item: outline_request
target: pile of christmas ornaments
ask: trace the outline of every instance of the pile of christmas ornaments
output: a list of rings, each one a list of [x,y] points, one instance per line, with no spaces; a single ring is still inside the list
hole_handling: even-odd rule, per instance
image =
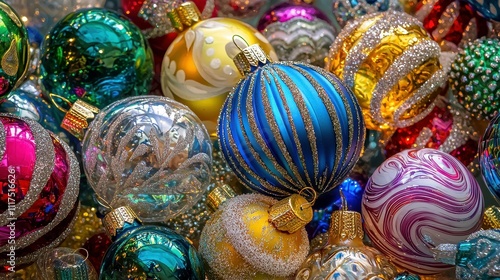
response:
[[[500,87],[500,8],[495,1],[432,0],[318,1],[206,0],[36,1],[0,0],[0,279],[199,279],[500,279]]]

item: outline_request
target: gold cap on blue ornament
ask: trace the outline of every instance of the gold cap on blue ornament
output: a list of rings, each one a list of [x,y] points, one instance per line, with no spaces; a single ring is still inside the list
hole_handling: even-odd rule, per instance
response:
[[[290,196],[277,202],[269,208],[269,222],[271,222],[276,229],[290,233],[296,232],[310,222],[313,218],[313,213],[312,206],[316,198],[316,192],[311,188],[304,188],[297,194],[293,194]],[[300,194],[306,190],[311,190],[314,196],[313,200],[310,202]]]
[[[92,120],[99,111],[99,109],[81,100],[78,100],[72,104],[70,109],[66,113],[64,119],[62,120],[61,127],[69,132],[76,137],[81,141],[84,139],[85,129],[87,129],[89,124],[89,120]]]
[[[233,61],[239,71],[241,75],[245,76],[251,72],[260,65],[263,65],[272,61],[268,54],[257,44],[249,45],[241,36],[235,35],[233,38],[233,42],[241,51],[233,59]],[[243,49],[239,46],[242,44],[236,41],[242,40],[246,46]]]
[[[340,192],[342,202],[342,206],[341,210],[334,211],[331,215],[331,219],[329,231],[329,244],[348,244],[356,246],[357,245],[362,246],[363,244],[364,230],[363,232],[361,213],[354,211],[349,211],[347,208],[347,203],[345,198],[341,189]]]
[[[218,209],[220,205],[229,199],[235,197],[236,193],[229,185],[225,184],[218,184],[212,191],[211,190],[207,196],[206,203],[206,204],[210,210],[214,212]]]
[[[190,27],[196,23],[202,20],[201,14],[199,10],[195,4],[191,0],[183,3],[177,7],[173,10],[167,13],[167,16],[169,19],[173,28],[178,32],[182,32],[185,29]]]
[[[122,229],[125,225],[125,223],[133,224],[135,220],[136,221],[141,223],[141,221],[135,213],[130,207],[126,206],[122,206],[112,210],[110,213],[106,214],[102,220],[103,225],[108,235],[112,237],[112,238],[116,236],[118,230]]]

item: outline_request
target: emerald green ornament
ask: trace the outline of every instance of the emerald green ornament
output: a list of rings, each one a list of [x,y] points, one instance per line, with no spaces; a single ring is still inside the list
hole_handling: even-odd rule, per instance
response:
[[[46,37],[42,47],[40,73],[45,97],[52,101],[58,109],[65,113],[77,99],[101,109],[112,102],[125,97],[148,94],[153,75],[153,62],[151,49],[139,29],[129,20],[115,12],[97,8],[79,10],[69,14],[55,25]]]
[[[29,45],[27,29],[24,26],[18,15],[14,12],[12,8],[3,2],[0,2],[0,98],[4,98],[14,89],[21,84],[22,81],[27,72],[29,63]]]
[[[452,64],[449,79],[452,92],[456,97],[458,102],[474,117],[479,120],[491,120],[500,109],[500,101],[497,96],[500,92],[500,43],[499,39],[487,38],[483,38],[474,41],[466,45],[464,49],[459,52]]]
[[[151,279],[160,280],[206,280],[201,259],[193,246],[186,238],[163,226],[147,225],[142,225],[133,211],[127,207],[120,207],[113,210],[103,218],[103,224],[107,232],[112,238],[113,242],[108,249],[101,265],[99,280],[119,280],[124,279],[147,280]]]

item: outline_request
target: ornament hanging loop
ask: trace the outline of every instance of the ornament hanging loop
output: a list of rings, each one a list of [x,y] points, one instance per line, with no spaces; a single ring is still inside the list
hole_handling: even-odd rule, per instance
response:
[[[235,46],[241,51],[243,51],[245,48],[250,46],[246,40],[241,36],[237,34],[236,34],[232,36],[232,41]],[[242,48],[239,43],[241,43],[241,41],[244,42],[245,46]],[[240,39],[240,42],[239,42],[235,39]]]
[[[312,194],[312,200],[307,202],[300,205],[300,209],[303,210],[309,208],[311,208],[314,204],[317,198],[317,192],[311,187],[305,187],[299,191],[298,195],[303,196],[305,195],[303,195],[306,191],[310,191]]]

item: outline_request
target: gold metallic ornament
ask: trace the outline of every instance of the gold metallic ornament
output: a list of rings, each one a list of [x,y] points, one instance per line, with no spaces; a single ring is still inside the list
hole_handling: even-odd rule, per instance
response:
[[[342,203],[342,209],[332,213],[330,226],[327,243],[323,248],[313,252],[308,256],[307,260],[303,263],[296,276],[295,280],[326,280],[343,279],[354,280],[359,279],[378,280],[383,279],[387,280],[392,279],[397,275],[397,269],[384,255],[374,248],[365,246],[362,239],[364,235],[361,222],[361,213],[353,211],[348,211],[346,201],[341,191]]]
[[[252,279],[289,279],[295,272],[307,255],[309,248],[309,242],[304,227],[293,233],[284,232],[276,229],[270,221],[269,209],[278,202],[274,199],[258,194],[247,194],[235,197],[225,202],[212,216],[205,226],[201,235],[199,251],[207,262],[209,279],[237,279],[241,280]]]
[[[483,229],[487,230],[488,229],[500,229],[500,207],[496,206],[492,206],[488,208],[487,208],[485,212],[484,211],[483,222]]]
[[[437,90],[445,81],[446,76],[439,63],[440,49],[438,44],[431,39],[418,20],[402,12],[389,11],[385,12],[369,14],[347,24],[331,46],[329,55],[326,59],[327,69],[341,78],[348,87],[352,89],[362,108],[367,128],[372,130],[389,131],[399,127],[406,127],[418,121],[427,115],[433,107],[433,103],[437,95]]]
[[[232,57],[240,51],[233,41],[233,36],[237,35],[243,38],[250,45],[258,43],[273,60],[278,61],[277,57],[272,47],[264,36],[248,24],[234,19],[226,18],[212,18],[199,21],[190,26],[184,25],[183,30],[169,47],[166,52],[162,64],[161,79],[163,94],[176,100],[188,106],[204,123],[210,134],[215,135],[217,120],[219,113],[228,93],[242,77],[233,62]],[[188,17],[199,14],[195,5],[184,5],[182,14]],[[176,21],[175,26],[186,22],[193,22],[185,19]]]

